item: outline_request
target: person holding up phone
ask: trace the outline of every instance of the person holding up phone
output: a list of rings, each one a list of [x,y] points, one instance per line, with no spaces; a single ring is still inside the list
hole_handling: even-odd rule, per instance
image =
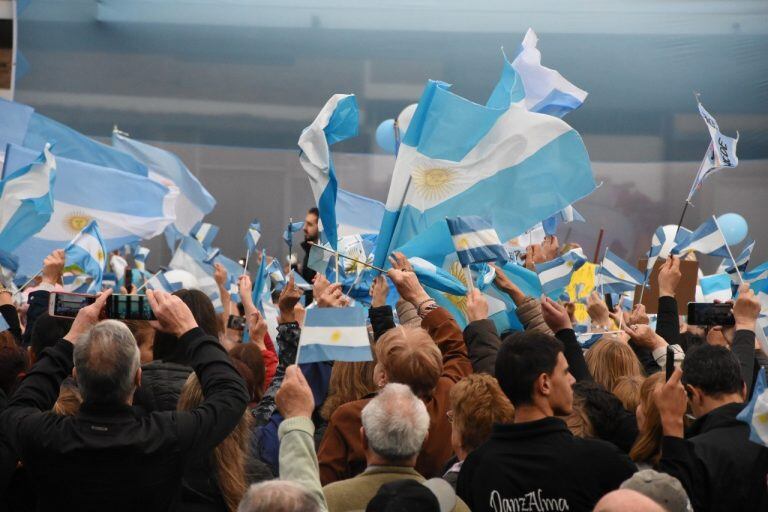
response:
[[[160,330],[176,336],[180,351],[197,374],[205,398],[199,407],[184,412],[172,411],[145,414],[131,407],[134,392],[141,381],[138,347],[128,328],[116,320],[100,320],[111,291],[99,295],[93,304],[80,309],[67,335],[54,346],[43,352],[14,394],[7,408],[0,416],[0,428],[14,445],[36,488],[39,510],[172,510],[179,495],[183,473],[190,461],[205,455],[231,433],[241,418],[248,400],[246,387],[217,338],[202,332],[189,308],[180,298],[161,291],[147,291],[147,297]],[[75,416],[60,417],[50,411],[57,397],[61,381],[71,373],[77,380],[85,402]]]

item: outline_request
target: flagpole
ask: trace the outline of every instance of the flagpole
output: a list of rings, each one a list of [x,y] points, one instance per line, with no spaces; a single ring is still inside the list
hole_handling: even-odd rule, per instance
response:
[[[597,259],[599,255],[599,251],[601,246],[604,234],[604,228],[600,228],[599,234],[595,251],[593,263],[597,263]]]
[[[335,251],[335,259],[334,257],[335,265],[335,284],[339,284],[339,267],[340,253],[337,251]]]
[[[161,270],[157,272],[148,279],[145,279],[145,281],[143,285],[136,289],[137,290],[133,293],[136,294],[148,285],[149,281],[158,275],[163,271]]]
[[[386,273],[386,270],[376,266],[370,264],[345,255],[333,250],[312,242],[310,242],[310,246],[314,246],[327,252],[335,254],[341,257],[362,265],[372,269],[376,270],[381,273]]]
[[[601,295],[604,295],[603,284],[603,276],[602,271],[603,267],[603,263],[607,255],[608,247],[609,246],[606,246],[603,259],[602,259],[598,269],[599,282],[600,292]]]
[[[292,217],[289,217],[289,223],[288,230],[290,235],[289,252],[289,259],[288,257],[289,268],[291,267],[292,253],[292,247],[293,237],[292,233],[293,233],[292,229],[293,221]]]
[[[42,274],[43,270],[41,269],[36,273],[26,282],[20,287],[18,289],[20,292],[39,276]]]
[[[679,221],[677,227],[675,234],[675,239],[676,239],[682,224],[685,215],[687,210],[688,206],[692,204],[687,198]]]

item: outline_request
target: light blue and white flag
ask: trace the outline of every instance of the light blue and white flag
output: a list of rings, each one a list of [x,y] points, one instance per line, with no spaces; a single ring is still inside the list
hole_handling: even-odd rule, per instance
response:
[[[25,241],[40,231],[49,221],[53,212],[53,196],[52,192],[56,178],[56,161],[50,151],[50,145],[45,145],[43,152],[35,162],[31,163],[12,173],[8,173],[0,183],[0,247],[4,250],[9,252],[13,251]]]
[[[463,216],[465,217],[445,218],[460,262],[465,267],[471,264],[492,261],[507,261],[508,253],[502,245],[498,235],[489,222],[478,216]]]
[[[586,349],[590,348],[601,339],[604,335],[609,333],[603,332],[599,332],[595,333],[589,332],[584,332],[576,335],[577,340],[579,343],[582,349]],[[616,331],[617,333],[621,331]]]
[[[91,278],[87,289],[87,293],[95,293],[101,290],[102,278],[106,265],[106,249],[100,233],[99,227],[95,221],[91,221],[65,248],[64,276],[72,276],[78,284],[72,284],[70,290],[77,290],[83,283],[82,278]]]
[[[200,221],[195,224],[190,231],[189,234],[200,242],[204,248],[208,249],[211,248],[212,243],[219,231],[219,227],[212,224]]]
[[[286,278],[281,267],[278,258],[273,258],[271,262],[266,267],[265,271],[270,278],[271,282],[278,288],[282,288],[282,285],[286,282]]]
[[[679,231],[676,225],[666,225],[657,228],[652,238],[651,247],[647,260],[646,275],[650,272],[658,258],[666,259],[670,254],[677,244],[685,240],[692,232],[680,226]]]
[[[571,111],[580,107],[586,99],[588,93],[569,82],[557,71],[541,65],[541,54],[537,47],[538,38],[533,29],[529,28],[521,44],[519,52],[513,61],[512,66],[522,79],[525,91],[525,106],[529,111],[547,114],[561,118]]]
[[[385,209],[384,204],[378,201],[343,190],[339,188],[336,201],[336,219],[338,227],[338,236],[342,238],[347,236],[367,234],[377,234],[381,225]]]
[[[186,236],[182,240],[168,265],[169,269],[186,271],[194,276],[197,282],[197,288],[208,296],[211,300],[217,313],[223,312],[223,307],[221,299],[218,292],[218,285],[213,277],[214,269],[212,265],[204,263],[206,256],[206,251],[198,240],[190,236]]]
[[[687,201],[690,202],[695,193],[700,189],[703,183],[708,176],[724,168],[734,168],[738,166],[738,158],[736,154],[736,149],[738,141],[738,131],[736,139],[725,136],[720,132],[718,123],[706,110],[697,97],[698,108],[701,116],[707,125],[710,134],[711,140],[688,195]]]
[[[737,273],[742,273],[746,272],[751,256],[751,254],[754,249],[756,241],[749,239],[739,255],[737,256],[735,262],[729,256],[723,259],[717,270],[717,273],[725,272],[735,277]]]
[[[542,221],[542,226],[546,235],[551,236],[556,234],[558,225],[577,221],[580,222],[585,222],[585,218],[572,206],[568,206],[556,214]]]
[[[723,233],[718,227],[716,219],[713,217],[703,223],[692,233],[687,236],[672,249],[672,254],[680,254],[681,256],[694,251],[702,254],[723,257],[729,257],[727,245]]]
[[[357,362],[373,360],[366,325],[367,312],[365,308],[346,307],[344,308],[314,308],[307,310],[304,325],[301,332],[297,357],[297,363],[301,364],[325,361],[338,361]]]
[[[0,332],[6,331],[9,330],[10,326],[9,325],[2,315],[0,315]]]
[[[441,268],[437,267],[436,265],[418,257],[407,258],[422,285],[457,296],[463,296],[467,294],[467,289],[465,285],[455,277]]]
[[[211,247],[206,250],[206,255],[203,261],[204,263],[212,265],[215,263],[216,258],[220,255],[221,251],[219,247]]]
[[[300,150],[300,163],[307,173],[319,212],[320,227],[325,233],[332,248],[336,249],[336,243],[338,239],[336,209],[338,184],[330,151],[330,145],[358,135],[358,106],[354,95],[344,94],[335,94],[328,100],[312,123],[303,130],[298,142]]]
[[[150,278],[147,283],[147,288],[156,291],[164,291],[168,293],[173,293],[183,288],[182,283],[178,282],[169,282],[164,272],[160,272]]]
[[[765,368],[761,368],[758,375],[753,391],[751,400],[737,416],[737,419],[749,425],[750,429],[750,434],[749,439],[753,442],[763,446],[768,446],[768,386],[766,383],[766,372]]]
[[[642,272],[619,257],[611,251],[607,250],[601,265],[598,269],[597,275],[598,283],[604,293],[620,293],[634,290],[636,286],[640,286],[643,282],[645,276]]]
[[[548,295],[565,288],[570,282],[571,277],[574,271],[578,270],[588,260],[580,249],[572,249],[566,253],[550,261],[535,265],[536,270],[541,284],[543,293]]]
[[[701,302],[713,302],[716,300],[727,301],[733,298],[731,277],[726,273],[721,273],[699,278],[698,287],[701,292],[700,296],[697,289],[696,301]]]
[[[502,76],[485,107],[449,92],[449,84],[431,81],[427,84],[399,150],[380,231],[374,265],[383,267],[389,254],[420,233],[447,217],[475,215],[488,218],[503,241],[513,238],[593,191],[595,185],[587,151],[578,133],[560,119],[530,112],[521,105],[525,93],[511,64],[505,58]]]
[[[762,263],[756,267],[751,270],[747,271],[742,274],[742,278],[744,282],[751,284],[761,280],[768,279],[768,261]]]
[[[109,266],[115,274],[118,280],[119,281],[124,279],[126,271],[128,264],[127,260],[118,254],[111,254],[109,258]]]
[[[119,249],[128,244],[151,238],[161,233],[174,219],[174,207],[178,191],[170,189],[145,177],[64,158],[56,157],[56,181],[53,187],[53,213],[49,221],[41,231],[23,243],[13,252],[20,257],[19,275],[31,276],[40,269],[43,259],[54,250],[62,248],[92,220],[97,220],[107,251]],[[5,155],[4,172],[5,177],[34,161],[38,156],[32,151],[18,146],[10,145]]]
[[[306,291],[312,289],[312,285],[305,280],[296,270],[292,270],[291,275],[293,276],[294,282],[295,287],[301,290]]]
[[[309,252],[307,267],[325,276],[332,258],[334,257],[333,253],[327,251],[322,249],[316,245],[312,245]]]
[[[255,252],[258,243],[261,237],[261,226],[260,222],[255,218],[254,221],[250,223],[245,236],[245,243],[248,251],[252,253]]]
[[[265,249],[262,249],[261,254],[261,260],[255,276],[252,292],[252,299],[254,304],[259,310],[263,312],[263,302],[265,295],[269,296],[269,285],[268,287],[269,278],[266,271],[267,265],[266,261],[267,257]]]
[[[0,249],[0,285],[13,290],[15,289],[14,279],[19,267],[19,262],[18,257],[10,253]]]
[[[283,234],[283,239],[288,246],[292,248],[293,240],[293,234],[303,229],[304,225],[303,220],[298,222],[289,222]],[[333,246],[335,249],[335,244]]]
[[[134,264],[137,269],[143,272],[147,271],[146,270],[146,260],[150,251],[150,249],[142,246],[138,246],[134,252]]]
[[[33,108],[23,104],[0,99],[0,117],[3,121],[0,127],[0,153],[6,150],[6,144],[10,143],[29,149],[36,155],[42,152],[47,143],[53,144],[55,156],[95,165],[99,168],[109,168],[145,177],[149,174],[147,167],[129,155],[87,137],[64,125],[35,112]]]
[[[202,221],[203,217],[212,211],[216,204],[215,200],[212,196],[176,155],[168,151],[132,139],[114,130],[111,138],[113,147],[133,157],[148,168],[148,177],[168,187],[174,186],[178,188],[179,194],[175,207],[175,217],[174,225],[179,232],[187,235],[196,223]]]

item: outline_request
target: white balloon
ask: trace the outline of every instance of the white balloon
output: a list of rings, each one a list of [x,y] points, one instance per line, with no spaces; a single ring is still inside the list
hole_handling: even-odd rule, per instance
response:
[[[167,270],[164,274],[169,283],[180,282],[183,288],[199,290],[200,289],[198,279],[192,274],[183,270]]]
[[[417,108],[418,104],[414,103],[404,108],[398,116],[397,119],[397,123],[400,135],[401,141],[407,131],[408,127]]]

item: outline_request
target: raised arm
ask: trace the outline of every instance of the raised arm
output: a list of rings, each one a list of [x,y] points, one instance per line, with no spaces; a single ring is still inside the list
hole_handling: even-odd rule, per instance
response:
[[[245,384],[233,365],[227,353],[216,337],[208,335],[199,327],[187,305],[176,296],[160,291],[147,290],[147,297],[162,330],[174,334],[181,345],[183,356],[194,370],[201,385],[204,400],[199,406],[189,411],[175,413],[178,433],[182,449],[189,452],[191,457],[207,452],[226,438],[241,419],[249,398]]]
[[[741,369],[742,378],[746,386],[746,401],[751,398],[755,368],[755,332],[757,319],[761,310],[761,304],[754,292],[750,289],[748,284],[742,284],[739,288],[739,295],[733,306],[733,314],[735,321],[735,332],[731,348],[732,351],[739,361]]]
[[[656,333],[663,337],[669,345],[679,345],[680,329],[678,306],[675,297],[676,290],[681,278],[680,265],[680,258],[673,255],[670,255],[661,268],[658,275],[659,299],[656,330]]]
[[[581,346],[579,344],[572,326],[570,318],[567,311],[562,305],[543,295],[541,299],[542,314],[547,324],[564,346],[564,355],[569,365],[571,373],[577,381],[591,381],[592,377],[588,369]]]
[[[372,299],[371,308],[369,308],[369,317],[373,331],[374,341],[378,340],[378,338],[388,330],[395,327],[392,309],[386,302],[389,289],[386,279],[383,275],[379,275],[374,280],[370,292]]]

